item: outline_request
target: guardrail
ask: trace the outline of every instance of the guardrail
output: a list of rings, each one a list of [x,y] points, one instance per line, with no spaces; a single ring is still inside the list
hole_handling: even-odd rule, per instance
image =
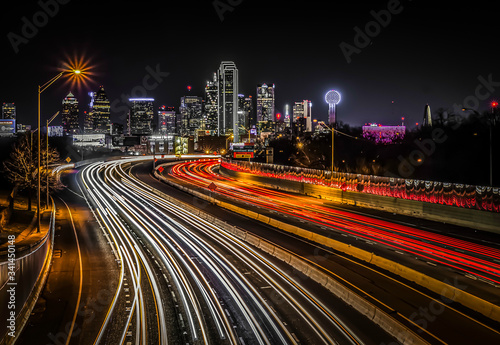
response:
[[[0,345],[9,344],[13,344],[19,335],[31,312],[44,285],[51,259],[54,239],[55,223],[55,205],[52,201],[52,209],[49,224],[49,229],[44,237],[32,245],[19,248],[16,247],[15,242],[9,248],[4,256],[0,261]],[[12,321],[12,314],[14,317]]]
[[[221,164],[224,168],[235,171],[249,173],[255,175],[336,188],[342,190],[397,198],[452,206],[500,213],[500,188],[440,182],[357,174],[334,172],[322,170],[262,163],[222,159]]]

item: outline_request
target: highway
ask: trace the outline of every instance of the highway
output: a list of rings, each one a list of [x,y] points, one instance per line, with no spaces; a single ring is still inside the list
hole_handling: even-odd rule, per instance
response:
[[[121,265],[119,283],[100,331],[95,340],[94,344],[178,344],[182,343],[201,344],[371,344],[391,343],[395,340],[366,319],[360,318],[353,309],[341,304],[319,285],[289,273],[291,269],[186,209],[179,203],[161,198],[151,187],[134,176],[132,167],[143,162],[144,158],[95,163],[86,166],[80,173],[82,183],[81,194],[85,196],[99,223],[108,235],[114,254]]]
[[[352,235],[422,257],[434,263],[453,268],[500,286],[500,249],[480,245],[407,226],[376,219],[365,216],[327,207],[321,202],[317,202],[312,198],[296,196],[266,188],[262,188],[219,175],[213,171],[220,163],[216,160],[196,164],[190,163],[179,164],[173,167],[171,174],[178,179],[187,181],[192,184],[205,187],[213,182],[217,182],[217,193],[222,194],[246,203],[266,208],[294,217]]]
[[[197,190],[204,190],[205,194],[223,198],[245,207],[268,211],[275,217],[281,217],[286,220],[328,231],[332,229],[345,240],[376,248],[383,252],[389,246],[393,254],[405,258],[418,256],[421,270],[433,270],[451,284],[468,291],[480,292],[492,296],[498,296],[497,284],[500,253],[497,247],[479,244],[412,227],[408,224],[403,224],[327,206],[324,201],[265,188],[245,181],[238,181],[217,174],[217,159],[177,164],[162,174],[176,182]],[[376,268],[353,261],[318,245],[297,239],[295,245],[288,234],[277,231],[261,231],[255,226],[255,232],[311,259],[350,283],[353,289],[357,289],[368,298],[385,306],[398,318],[431,343],[442,344],[474,344],[479,338],[481,343],[496,343],[500,340],[499,325],[493,321],[428,291],[397,277],[378,272]],[[136,175],[153,186],[151,179],[143,171]],[[482,278],[463,283],[467,274]],[[458,329],[470,329],[470,336],[455,331]]]
[[[53,196],[56,208],[55,238],[52,262],[46,284],[38,301],[19,339],[15,344],[93,344],[101,323],[105,317],[104,311],[108,306],[112,295],[111,291],[115,291],[118,279],[117,266],[113,256],[109,251],[109,246],[105,237],[97,225],[78,187],[76,170],[69,170],[62,175],[62,181],[67,187]]]

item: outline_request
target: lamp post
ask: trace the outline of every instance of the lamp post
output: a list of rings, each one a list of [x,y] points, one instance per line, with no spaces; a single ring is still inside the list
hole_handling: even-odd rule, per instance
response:
[[[332,179],[335,170],[333,169],[335,168],[334,163],[334,134],[335,130],[332,123],[331,127],[327,125],[322,121],[318,123],[322,125],[325,127],[331,132],[332,138],[332,146],[331,159],[331,163]]]
[[[47,198],[47,202],[46,204],[48,208],[49,202],[49,176],[48,172],[49,166],[49,146],[48,142],[49,140],[49,136],[48,132],[49,124],[59,115],[59,111],[58,110],[51,118],[47,120],[46,129],[46,166],[47,174],[46,178]]]
[[[493,101],[492,103],[491,101],[491,112],[489,128],[489,132],[490,138],[489,137],[490,155],[490,186],[493,187],[493,144],[492,146],[493,140],[493,128],[496,124],[496,110],[498,106],[498,102],[497,101]]]
[[[38,130],[38,135],[37,139],[38,145],[37,175],[37,232],[41,232],[41,216],[40,212],[41,194],[40,190],[41,190],[40,164],[41,154],[41,137],[40,130]],[[38,112],[37,116],[38,120],[38,128],[42,127],[41,126],[41,103],[40,101],[41,97],[41,93],[45,91],[49,87],[56,81],[65,74],[73,74],[78,75],[82,72],[79,70],[64,70],[45,83],[38,86]]]

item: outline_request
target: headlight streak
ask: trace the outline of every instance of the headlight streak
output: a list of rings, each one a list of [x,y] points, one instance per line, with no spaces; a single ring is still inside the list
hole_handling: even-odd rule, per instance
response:
[[[206,343],[207,342],[205,329],[202,324],[202,317],[196,297],[189,283],[182,270],[176,261],[164,247],[158,247],[158,240],[151,237],[148,233],[144,233],[148,242],[152,244],[152,245],[161,257],[161,259],[173,277],[179,290],[183,304],[187,310],[186,314],[192,333],[194,340],[198,339],[197,331],[193,315],[197,316],[198,323],[202,333],[202,337]],[[116,206],[127,219],[139,229],[147,229],[144,218],[141,217],[128,211],[128,205],[122,204],[123,198],[115,193],[111,188],[104,184],[103,187],[109,190],[113,195],[118,196]],[[112,170],[108,165],[106,171],[107,175],[106,176],[107,180],[111,181],[115,179],[107,172]],[[176,248],[171,248],[174,253]],[[168,258],[165,257],[164,253],[166,253]],[[130,206],[135,207],[135,205]]]
[[[295,290],[304,295],[311,304],[332,320],[337,328],[349,337],[352,343],[358,344],[362,342],[351,334],[345,324],[337,320],[333,313],[320,305],[312,296],[300,288],[297,283],[292,281],[268,262],[256,254],[256,251],[249,249],[249,245],[243,245],[230,234],[225,233],[221,236],[221,231],[201,218],[187,212],[165,200],[158,200],[157,196],[141,191],[122,178],[122,183],[125,183],[129,188],[133,188],[136,194],[149,199],[160,207],[174,214],[202,230],[208,234],[214,239],[228,248],[237,256],[243,259],[243,261],[249,263],[260,276],[266,281],[273,285],[278,293],[286,296],[285,300],[292,300],[291,306],[296,310],[300,309],[301,314],[307,314],[300,304],[289,295],[277,282],[263,271],[260,267],[263,262],[266,267],[274,271]],[[216,250],[201,240],[174,220],[165,216],[165,213],[156,208],[154,210],[150,210],[151,214],[156,215],[162,214],[178,227],[184,229],[183,233],[191,238],[197,246],[205,248],[201,253],[205,252],[212,256],[216,261],[224,260],[223,256],[219,257],[215,254]],[[323,329],[320,329],[326,343],[334,343],[335,341],[329,337]],[[239,272],[226,259],[225,261],[232,267],[227,269],[230,272]],[[310,315],[304,318],[310,326],[314,321]],[[189,248],[196,246],[193,242],[188,242]],[[132,177],[136,183],[143,185],[143,183]],[[252,285],[242,276],[245,281],[245,285]]]
[[[140,277],[142,264],[151,284],[155,299],[161,302],[153,272],[148,264],[145,251],[131,235],[130,228],[122,221],[124,220],[140,231],[144,239],[154,250],[157,257],[167,269],[179,293],[180,299],[185,309],[193,339],[198,339],[197,330],[201,331],[201,338],[207,344],[202,312],[195,293],[186,274],[190,276],[205,301],[213,319],[220,337],[229,339],[234,344],[238,343],[229,321],[211,283],[206,279],[200,268],[207,268],[221,282],[248,324],[260,344],[275,344],[266,337],[271,327],[281,344],[295,343],[294,335],[284,326],[276,312],[248,279],[226,257],[217,254],[217,249],[167,214],[172,214],[197,229],[238,257],[282,298],[297,313],[325,344],[338,344],[307,310],[303,304],[288,292],[291,288],[319,312],[326,316],[335,327],[342,332],[352,345],[362,343],[331,311],[324,307],[311,295],[269,262],[256,251],[234,237],[195,215],[151,193],[153,189],[124,171],[122,164],[145,159],[139,158],[90,165],[82,171],[82,180],[95,207],[95,212],[115,243],[121,243],[117,250],[120,256],[122,272],[125,266],[130,270],[135,293],[132,307],[128,316],[129,322],[136,309],[137,325],[136,343],[146,341],[146,322]],[[243,295],[248,296],[266,322],[259,322]],[[161,334],[162,344],[166,342],[166,331]],[[113,313],[111,307],[105,320]],[[265,271],[270,270],[278,279]],[[158,319],[165,319],[162,312]],[[126,333],[126,328],[122,335],[122,342]],[[167,327],[159,327],[163,332]],[[198,263],[191,258],[196,256]]]
[[[203,274],[198,269],[187,253],[166,233],[158,233],[157,228],[161,227],[153,221],[131,202],[128,206],[130,208],[135,209],[149,219],[154,225],[153,227],[147,226],[143,219],[142,226],[143,229],[148,229],[155,232],[163,238],[160,241],[155,234],[150,234],[155,238],[150,242],[157,243],[165,243],[169,246],[169,250],[177,255],[179,260],[189,262],[189,266],[185,264],[186,268],[196,281],[202,292],[204,297],[208,297],[209,294],[207,293],[194,272],[192,271],[191,267],[194,267],[198,271],[198,275],[203,278]],[[209,285],[208,281],[205,280],[205,285],[207,286],[211,296],[216,302],[217,299]],[[225,338],[225,336],[219,321],[217,325],[221,338]],[[219,314],[225,318],[225,315],[220,305],[218,305]],[[207,301],[212,312],[215,313],[215,308],[211,307],[214,303],[211,301]],[[216,322],[221,318],[218,314],[213,315]],[[226,319],[226,331],[231,328],[228,321]],[[182,255],[177,254],[180,250],[184,254]],[[169,252],[167,249],[163,248],[163,252]],[[236,339],[232,337],[234,342],[237,343]],[[121,188],[118,184],[115,188]],[[129,194],[127,191],[123,190],[124,193]],[[139,203],[144,205],[144,202]],[[170,238],[165,238],[166,235]],[[187,281],[183,282],[187,284]]]
[[[170,224],[162,220],[157,214],[146,208],[153,216],[156,216],[166,227],[171,228],[173,224],[175,226],[172,230],[186,243],[188,248],[193,249],[198,257],[202,259],[205,265],[212,270],[212,271],[224,285],[233,298],[237,303],[240,309],[244,314],[246,319],[260,343],[263,344],[269,344],[265,335],[260,325],[246,305],[241,295],[237,293],[236,289],[233,285],[226,277],[223,271],[217,268],[216,264],[206,256],[200,248],[193,243],[189,241],[179,231],[173,230],[175,229],[179,229],[184,232],[189,232],[185,227],[174,221]],[[268,314],[262,309],[262,305],[267,305],[263,300],[257,301],[254,296],[260,296],[254,288],[252,292],[246,287],[249,285],[248,281],[243,282],[241,278],[245,279],[233,273],[238,270],[233,267],[229,268],[223,263],[219,261],[219,265],[223,265],[226,271],[230,274],[253,300],[256,305],[260,308],[262,313],[267,317],[269,322],[274,328],[277,335],[281,337],[282,342],[286,345],[286,342],[272,320],[270,320]],[[150,229],[154,230],[161,229],[163,228],[148,217],[155,226]],[[171,241],[175,241],[168,233],[163,232]],[[178,248],[184,252],[185,256],[189,257],[187,253],[182,248],[179,244]],[[130,198],[134,198],[135,197],[128,193]],[[278,316],[274,315],[276,321]],[[138,202],[140,204],[144,204],[144,202]],[[273,312],[269,309],[268,307],[268,312]],[[289,339],[293,339],[291,334]],[[123,193],[127,193],[124,189]]]
[[[122,334],[121,343],[124,343],[124,339],[132,316],[135,310],[136,316],[136,345],[141,342],[139,337],[142,335],[142,343],[145,344],[146,340],[146,323],[144,312],[144,306],[142,290],[140,284],[140,263],[133,247],[130,246],[130,240],[122,235],[126,233],[123,226],[115,216],[116,212],[111,208],[109,203],[104,199],[102,194],[96,189],[97,183],[92,174],[96,174],[95,165],[91,165],[84,169],[82,179],[92,199],[98,207],[96,210],[112,237],[116,245],[116,237],[123,244],[117,248],[120,253],[124,253],[124,255],[120,254],[121,270],[124,271],[124,264],[123,260],[125,257],[125,263],[130,270],[134,287],[134,298],[127,321]],[[116,299],[123,285],[123,281],[124,273],[120,277],[119,289],[115,295],[115,300],[112,306],[108,311],[105,321],[102,326],[98,336],[95,342],[96,345],[102,340],[103,332],[106,328],[114,310],[116,303]],[[136,267],[132,263],[132,257],[128,249],[129,247],[132,252],[136,262]],[[166,337],[161,339],[166,345]],[[164,320],[160,320],[160,324],[164,325]],[[86,181],[91,185],[90,189]]]
[[[199,321],[199,325],[202,331],[204,340],[207,337],[201,323],[201,314],[198,309],[195,295],[190,287],[189,282],[176,262],[170,255],[170,253],[163,248],[158,248],[158,241],[150,236],[147,232],[143,234],[147,237],[148,242],[152,244],[160,255],[162,255],[163,261],[169,264],[165,265],[172,268],[171,274],[175,277],[176,285],[178,285],[181,297],[188,312],[186,312],[194,339],[198,339],[195,322],[192,316],[192,312],[197,315]],[[132,223],[139,229],[145,229],[148,227],[145,223],[144,219],[139,219],[138,215],[131,213],[128,208],[130,206],[135,209],[135,205],[124,205],[121,201],[116,204],[116,206],[127,218]],[[164,253],[168,254],[168,259],[164,257]],[[175,269],[170,264],[170,262],[174,263]],[[188,298],[185,297],[188,295],[190,303],[188,303]],[[175,248],[171,249],[175,252]],[[120,197],[124,201],[126,200]],[[104,186],[106,188],[110,187]]]
[[[200,251],[198,247],[194,247],[192,243],[188,243],[187,246],[192,249],[195,249],[198,257],[203,258],[205,263],[224,285],[235,301],[242,312],[254,333],[261,344],[270,344],[260,325],[246,305],[242,297],[237,293],[236,289],[230,281],[225,276],[224,272],[220,271],[214,263],[210,261],[206,261],[206,256]],[[282,343],[287,344],[280,331],[276,327],[274,322],[270,319],[268,315],[262,307],[264,305],[271,311],[263,300],[257,301],[254,296],[256,295],[260,296],[254,288],[252,292],[249,291],[247,287],[248,282],[244,283],[242,282],[241,278],[233,274],[233,279],[235,279],[241,287],[260,309],[264,316],[267,317],[270,324],[274,329],[276,334],[281,338]],[[141,211],[137,210],[147,217],[154,226],[149,228],[154,231],[158,232],[158,229],[162,229],[162,227],[153,221]],[[122,189],[119,185],[115,185],[116,188],[120,188],[123,193],[129,194],[129,198],[135,198],[131,194]],[[163,232],[171,241],[175,241],[168,233]],[[225,269],[231,273],[237,269],[229,269],[226,265]],[[144,205],[145,202],[136,200],[138,204]],[[166,226],[171,228],[173,225],[165,223]],[[177,248],[182,250],[182,246],[177,245]],[[184,251],[185,256],[189,257],[187,253]],[[130,204],[129,207],[137,208]],[[272,316],[277,320],[277,315]],[[177,235],[181,234],[177,231],[176,231]],[[293,339],[291,334],[289,339]],[[170,242],[164,240],[167,244]],[[185,227],[183,231],[187,231]],[[279,323],[282,328],[280,321]]]
[[[103,223],[106,227],[108,231],[112,238],[115,249],[115,255],[117,254],[120,261],[120,273],[119,282],[116,290],[111,304],[106,314],[104,322],[103,322],[96,338],[93,345],[99,344],[102,338],[110,320],[117,303],[121,290],[123,286],[123,280],[125,273],[124,271],[122,251],[120,249],[117,245],[117,241],[113,234],[108,227],[106,223]],[[99,221],[99,219],[103,220],[103,216],[98,208],[96,210],[99,216],[99,217],[96,216],[89,202],[82,190],[82,195],[84,195],[86,201],[90,208],[94,214],[95,218]],[[81,174],[88,177],[88,167],[86,167]],[[85,186],[88,192],[90,189],[83,178],[81,179]],[[79,182],[78,184],[81,191],[81,188]]]

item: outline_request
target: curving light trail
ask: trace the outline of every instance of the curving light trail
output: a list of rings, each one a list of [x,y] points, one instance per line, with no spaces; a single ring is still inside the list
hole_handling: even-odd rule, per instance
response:
[[[160,344],[167,344],[169,336],[163,313],[162,293],[155,269],[149,265],[151,254],[142,244],[142,240],[146,241],[155,256],[167,269],[172,283],[178,293],[191,338],[196,343],[240,344],[242,338],[246,342],[261,344],[298,344],[296,336],[261,292],[258,284],[241,270],[242,263],[262,281],[285,300],[289,309],[300,318],[321,344],[362,344],[358,337],[348,328],[334,312],[323,306],[313,294],[285,274],[262,254],[232,235],[177,204],[164,199],[150,187],[137,179],[127,170],[134,160],[128,159],[90,165],[82,171],[82,180],[100,221],[111,235],[117,253],[122,263],[122,273],[126,267],[127,277],[132,278],[134,297],[120,340],[123,344],[125,334],[130,330],[128,326],[135,314],[135,344],[148,344],[149,321],[145,316],[145,289],[142,277],[146,275],[151,284],[157,310],[157,324]],[[115,311],[116,306],[113,302],[97,342],[101,341],[103,333]],[[217,337],[214,341],[209,334],[209,324],[215,326]],[[240,325],[235,329],[232,319],[239,320]],[[238,257],[238,267],[230,258]]]
[[[373,242],[386,245],[396,250],[413,254],[419,257],[478,277],[495,284],[500,284],[500,250],[443,235],[358,214],[324,206],[322,201],[311,198],[281,192],[253,184],[246,183],[217,174],[214,170],[219,164],[219,160],[206,160],[200,161],[180,163],[173,166],[170,172],[171,176],[179,180],[207,189],[213,183],[217,184],[215,193],[249,204],[265,208],[287,216],[292,216],[304,221],[311,222],[323,226]]]

